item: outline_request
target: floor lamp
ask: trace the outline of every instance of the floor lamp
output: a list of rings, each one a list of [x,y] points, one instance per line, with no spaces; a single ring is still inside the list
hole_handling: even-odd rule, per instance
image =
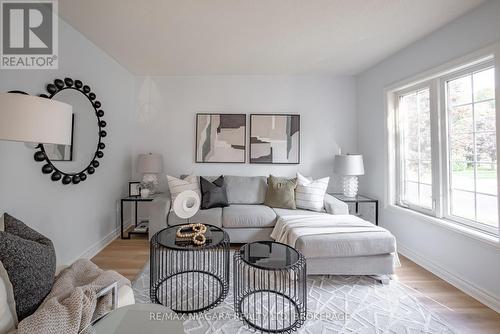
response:
[[[54,100],[29,95],[20,93],[0,93],[0,140],[14,141],[31,143],[71,145],[72,117],[72,106],[68,104]]]

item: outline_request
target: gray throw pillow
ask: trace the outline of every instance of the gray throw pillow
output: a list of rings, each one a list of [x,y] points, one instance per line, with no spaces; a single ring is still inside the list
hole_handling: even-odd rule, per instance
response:
[[[201,202],[201,206],[200,206],[202,210],[218,207],[225,207],[229,206],[226,189],[226,185],[224,181],[224,177],[220,176],[219,178],[212,182],[200,176],[200,186],[202,195]]]
[[[49,292],[51,291],[54,279],[56,267],[56,259],[55,250],[52,241],[39,233],[33,230],[17,219],[5,213],[4,216],[4,224],[5,230],[0,232],[0,260],[5,268],[13,287],[14,297],[16,305],[16,311],[19,321],[34,313]]]
[[[265,202],[263,203],[266,205],[273,208],[296,209],[295,194],[295,190],[297,183],[296,179],[281,178],[270,175],[268,178],[268,185]]]

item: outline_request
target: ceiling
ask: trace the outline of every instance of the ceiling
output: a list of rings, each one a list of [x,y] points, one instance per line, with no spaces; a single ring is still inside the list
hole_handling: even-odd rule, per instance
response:
[[[360,72],[477,6],[482,0],[143,0],[59,0],[59,12],[64,19],[134,74],[139,75],[238,75],[293,74],[331,74],[352,75]]]

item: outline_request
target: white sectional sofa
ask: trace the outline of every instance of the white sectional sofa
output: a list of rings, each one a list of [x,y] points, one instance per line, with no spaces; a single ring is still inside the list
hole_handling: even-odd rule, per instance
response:
[[[381,233],[373,233],[369,232],[313,235],[304,236],[298,239],[295,246],[307,259],[307,266],[308,274],[346,274],[369,275],[389,275],[394,273],[394,264],[397,258],[395,237],[388,231]],[[250,177],[244,176],[225,176],[229,206],[222,208],[214,208],[200,211],[190,219],[190,223],[200,223],[211,224],[222,228],[229,234],[231,243],[246,243],[261,240],[271,240],[270,235],[279,216],[302,215],[317,215],[314,211],[271,208],[263,204],[267,188],[267,178],[263,176]],[[153,201],[153,207],[150,225],[150,238],[157,232],[167,226],[185,224],[188,220],[181,219],[171,210],[170,196],[166,194],[162,199]],[[333,215],[345,215],[349,214],[347,205],[326,193],[324,201],[324,212]]]

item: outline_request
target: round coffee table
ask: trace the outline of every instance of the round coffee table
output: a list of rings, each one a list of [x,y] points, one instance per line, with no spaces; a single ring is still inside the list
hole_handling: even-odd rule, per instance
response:
[[[239,251],[235,252],[233,260],[234,270],[233,284],[234,288],[234,307],[236,314],[250,326],[260,331],[276,333],[290,333],[298,328],[305,322],[307,310],[306,261],[303,255],[293,248],[281,243],[266,241],[260,241],[244,245]]]
[[[161,304],[170,308],[175,312],[182,313],[196,313],[211,309],[226,298],[229,288],[229,237],[227,233],[218,227],[206,224],[207,230],[205,234],[207,240],[205,244],[201,246],[195,245],[188,241],[178,240],[176,233],[180,226],[171,226],[156,233],[151,240],[150,263],[150,297],[152,302]]]

